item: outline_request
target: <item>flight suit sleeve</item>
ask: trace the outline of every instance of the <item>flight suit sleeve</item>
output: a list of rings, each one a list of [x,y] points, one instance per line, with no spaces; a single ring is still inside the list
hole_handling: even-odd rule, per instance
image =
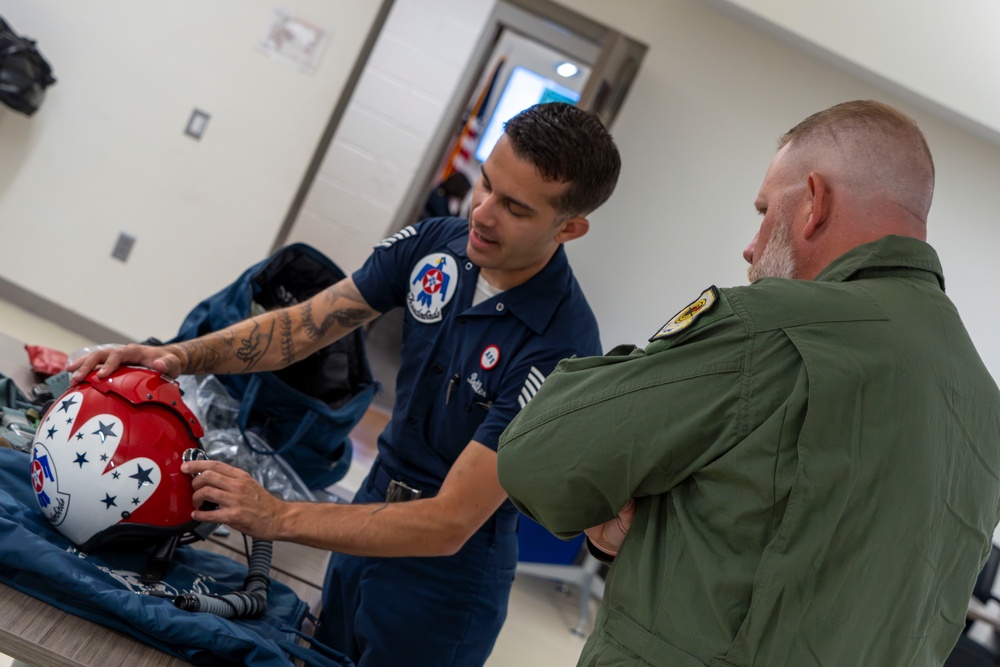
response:
[[[612,518],[630,498],[661,494],[732,447],[739,439],[744,386],[741,382],[746,331],[732,311],[723,309],[713,320],[677,339],[659,340],[642,349],[623,345],[603,357],[562,360],[532,401],[515,418],[500,438],[498,472],[501,484],[519,509],[558,536],[569,537]]]

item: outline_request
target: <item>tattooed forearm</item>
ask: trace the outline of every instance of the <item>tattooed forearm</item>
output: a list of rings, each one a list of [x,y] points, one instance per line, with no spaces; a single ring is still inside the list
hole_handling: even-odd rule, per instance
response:
[[[226,356],[225,352],[231,348],[233,343],[233,336],[229,333],[219,332],[201,339],[197,339],[177,344],[187,356],[187,364],[183,372],[191,374],[213,373]]]
[[[351,330],[366,322],[373,315],[372,311],[361,308],[342,308],[333,310],[325,316],[321,324],[317,325],[313,318],[311,302],[307,302],[301,306],[303,327],[308,337],[312,340],[319,340],[324,337],[331,327],[336,324],[345,329]]]
[[[279,324],[280,330],[280,338],[282,358],[286,365],[290,365],[295,359],[295,351],[292,333],[292,320],[287,311],[282,311]]]
[[[273,336],[274,324],[272,320],[270,331],[262,331],[259,321],[253,319],[253,327],[246,337],[240,340],[240,344],[235,353],[236,358],[244,362],[243,372],[252,370],[265,354],[270,345]]]

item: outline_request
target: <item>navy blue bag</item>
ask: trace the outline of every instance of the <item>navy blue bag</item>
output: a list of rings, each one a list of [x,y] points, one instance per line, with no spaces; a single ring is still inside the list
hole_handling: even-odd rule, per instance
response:
[[[236,620],[178,609],[167,599],[145,594],[150,592],[220,594],[242,589],[247,568],[224,556],[187,546],[179,547],[161,581],[149,585],[139,579],[149,559],[146,553],[102,550],[86,554],[77,550],[69,541],[53,529],[39,509],[30,480],[30,454],[0,448],[0,582],[75,615],[115,628],[163,651],[196,664],[288,667],[296,657],[311,666],[348,667],[354,664],[343,655],[315,642],[311,650],[296,643],[308,608],[288,586],[272,580],[268,594],[268,608],[263,618]]]
[[[351,462],[352,446],[348,435],[366,411],[377,389],[366,356],[362,330],[356,330],[343,339],[280,371],[216,376],[230,394],[241,402],[238,424],[242,432],[253,431],[273,447],[274,451],[261,452],[245,437],[247,444],[258,454],[278,454],[287,461],[309,489],[322,489],[338,481],[346,474]],[[297,243],[283,247],[270,257],[248,269],[232,284],[198,304],[187,316],[171,343],[194,338],[229,326],[263,310],[272,310],[304,301],[346,276],[336,264],[317,250],[305,244]]]

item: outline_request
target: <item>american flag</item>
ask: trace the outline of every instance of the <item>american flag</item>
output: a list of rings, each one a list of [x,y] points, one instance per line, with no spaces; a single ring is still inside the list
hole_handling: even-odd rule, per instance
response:
[[[461,173],[469,179],[470,183],[474,183],[478,177],[478,171],[474,155],[481,133],[486,122],[486,112],[488,103],[500,71],[505,62],[506,58],[501,58],[495,66],[492,73],[485,82],[474,104],[470,110],[466,121],[454,144],[439,180],[440,183],[456,172]]]

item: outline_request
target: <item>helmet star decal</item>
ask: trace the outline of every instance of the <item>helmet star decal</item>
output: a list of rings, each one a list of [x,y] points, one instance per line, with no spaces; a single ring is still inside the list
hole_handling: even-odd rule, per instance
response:
[[[34,448],[34,461],[45,460],[52,476],[39,475],[43,483],[43,492],[38,494],[39,504],[46,517],[70,539],[77,543],[85,542],[91,535],[117,523],[122,519],[116,499],[127,493],[131,498],[138,487],[139,507],[152,496],[157,487],[152,478],[153,471],[159,469],[154,460],[144,457],[127,460],[131,474],[124,479],[116,469],[126,464],[126,459],[118,450],[123,429],[118,427],[121,422],[111,415],[99,411],[102,395],[84,397],[84,392],[80,391],[71,394],[58,404],[57,413],[68,415],[72,422],[67,426],[62,418],[55,422],[51,413],[43,419],[43,424],[55,424],[46,429],[47,435],[44,442],[36,441]]]
[[[102,443],[105,442],[107,437],[115,436],[116,435],[112,430],[114,426],[113,422],[110,424],[106,425],[102,422],[99,421],[99,426],[98,430],[91,433],[100,437]]]
[[[141,488],[145,484],[152,484],[154,483],[150,476],[153,469],[144,470],[141,465],[137,464],[138,470],[136,474],[128,476],[131,479],[138,479],[138,487]]]

